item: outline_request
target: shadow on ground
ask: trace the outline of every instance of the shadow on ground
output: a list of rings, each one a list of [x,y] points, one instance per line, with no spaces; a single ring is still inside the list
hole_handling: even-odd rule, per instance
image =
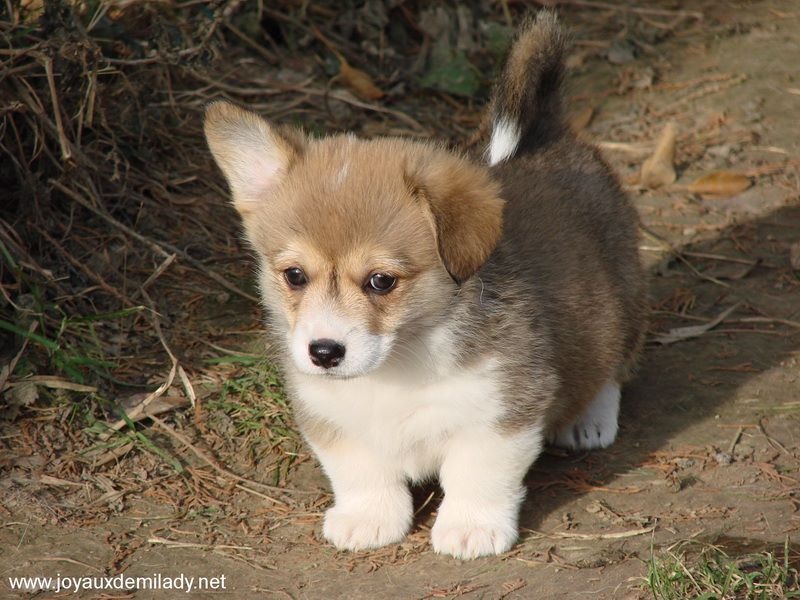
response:
[[[800,229],[800,206],[788,206],[753,220],[744,220],[725,229],[713,237],[678,249],[690,266],[675,257],[654,264],[651,269],[652,331],[662,332],[670,328],[702,323],[680,319],[680,310],[691,308],[692,315],[704,315],[710,321],[736,303],[740,306],[721,324],[696,338],[668,345],[648,343],[637,377],[624,388],[618,439],[608,450],[571,456],[544,455],[528,475],[529,494],[523,509],[522,528],[539,529],[544,518],[574,500],[580,489],[625,489],[625,475],[653,462],[654,455],[680,443],[682,431],[692,430],[693,446],[728,452],[728,447],[721,447],[714,421],[726,422],[733,402],[739,400],[759,415],[767,414],[782,400],[791,399],[798,389],[795,379],[781,382],[760,381],[762,375],[774,367],[783,366],[800,347],[798,332],[781,324],[779,319],[794,320],[800,308],[800,280],[788,267],[788,249]],[[727,446],[739,428],[756,431],[757,418],[748,423],[726,425],[730,432],[723,446]],[[769,419],[763,425],[768,429],[784,429],[783,419]],[[677,480],[670,482],[678,489],[692,482]],[[699,257],[702,255],[725,257],[743,262]]]

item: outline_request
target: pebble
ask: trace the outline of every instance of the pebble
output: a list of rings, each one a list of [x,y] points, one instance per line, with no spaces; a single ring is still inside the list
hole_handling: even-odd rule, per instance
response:
[[[730,465],[733,461],[732,457],[729,453],[720,451],[712,454],[712,458],[720,465],[725,466]]]
[[[626,40],[615,40],[612,44],[608,51],[607,58],[613,64],[626,64],[635,60],[634,49],[633,45]]]

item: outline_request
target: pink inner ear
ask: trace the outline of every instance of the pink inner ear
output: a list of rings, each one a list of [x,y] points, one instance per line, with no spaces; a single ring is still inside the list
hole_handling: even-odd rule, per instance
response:
[[[283,165],[276,157],[270,156],[255,162],[258,167],[258,172],[254,174],[253,185],[263,191],[267,190],[275,185],[283,171]],[[272,157],[272,160],[267,159]]]
[[[270,189],[276,185],[285,171],[285,160],[277,149],[271,148],[262,148],[258,149],[244,149],[241,158],[241,165],[236,174],[238,181],[234,182],[235,201],[243,203],[257,202],[265,199],[269,194]]]

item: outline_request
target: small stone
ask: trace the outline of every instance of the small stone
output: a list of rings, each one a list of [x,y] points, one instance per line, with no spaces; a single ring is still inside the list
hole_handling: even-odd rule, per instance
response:
[[[592,514],[596,514],[602,512],[603,508],[599,501],[593,501],[592,503],[587,506],[585,510],[590,513]]]
[[[724,466],[730,465],[733,461],[733,459],[729,453],[720,451],[713,454],[712,453],[712,457],[719,465]]]
[[[726,159],[730,156],[732,148],[731,144],[723,144],[721,145],[711,146],[706,149],[706,153],[710,156],[716,158],[722,159]]]
[[[634,47],[628,40],[615,40],[612,44],[608,51],[607,58],[613,64],[626,64],[635,60]]]
[[[655,72],[651,67],[647,67],[635,76],[632,82],[632,87],[636,89],[648,89],[652,87],[655,77]]]
[[[793,243],[790,247],[789,255],[790,263],[792,269],[800,271],[800,241]]]

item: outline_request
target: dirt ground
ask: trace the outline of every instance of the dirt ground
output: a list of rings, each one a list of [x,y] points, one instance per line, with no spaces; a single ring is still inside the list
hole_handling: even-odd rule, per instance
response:
[[[187,409],[179,376],[164,397],[180,407],[138,425],[142,434],[184,467],[179,474],[167,458],[134,444],[82,476],[52,458],[72,437],[69,412],[35,404],[0,429],[0,597],[31,597],[9,589],[8,576],[65,575],[226,575],[226,590],[189,595],[246,598],[649,598],[644,579],[650,558],[684,539],[716,544],[733,557],[768,550],[782,555],[788,538],[790,563],[800,565],[800,271],[790,267],[790,247],[800,239],[800,6],[794,1],[637,3],[653,10],[636,13],[576,3],[563,8],[562,17],[575,36],[569,75],[569,109],[581,134],[599,144],[636,202],[643,221],[642,253],[651,271],[652,326],[639,376],[624,392],[618,441],[607,450],[573,455],[552,449],[530,470],[519,545],[503,556],[462,562],[433,554],[427,539],[441,493],[434,487],[417,490],[418,515],[412,534],[401,545],[355,554],[337,552],[320,538],[321,515],[331,498],[319,466],[292,434],[281,404],[260,404],[259,396],[279,397],[279,383],[258,373],[250,354],[258,347],[258,307],[206,282],[190,319],[169,311],[176,289],[151,288],[149,294],[172,318],[169,329],[188,329],[240,354],[215,354],[229,359],[208,363],[209,354],[171,344],[193,385],[203,411]],[[678,124],[677,182],[654,191],[640,186],[635,178],[667,121]],[[245,285],[250,273],[247,253],[237,241],[237,218],[220,195],[209,192],[201,200],[215,203],[224,253],[206,258]],[[709,197],[690,193],[685,187],[704,175],[723,170],[747,175],[751,187],[732,195]],[[471,127],[447,121],[452,115],[477,117],[479,104],[448,110],[446,101],[431,106],[444,133],[455,140]],[[177,598],[176,591],[91,591],[77,598]],[[362,134],[384,134],[359,113]],[[179,218],[191,219],[197,203],[176,206]],[[415,116],[414,99],[393,108]],[[688,338],[684,327],[707,325]],[[271,458],[276,446],[282,448],[281,460]],[[256,441],[267,428],[269,443]],[[236,411],[224,408],[238,398]]]

